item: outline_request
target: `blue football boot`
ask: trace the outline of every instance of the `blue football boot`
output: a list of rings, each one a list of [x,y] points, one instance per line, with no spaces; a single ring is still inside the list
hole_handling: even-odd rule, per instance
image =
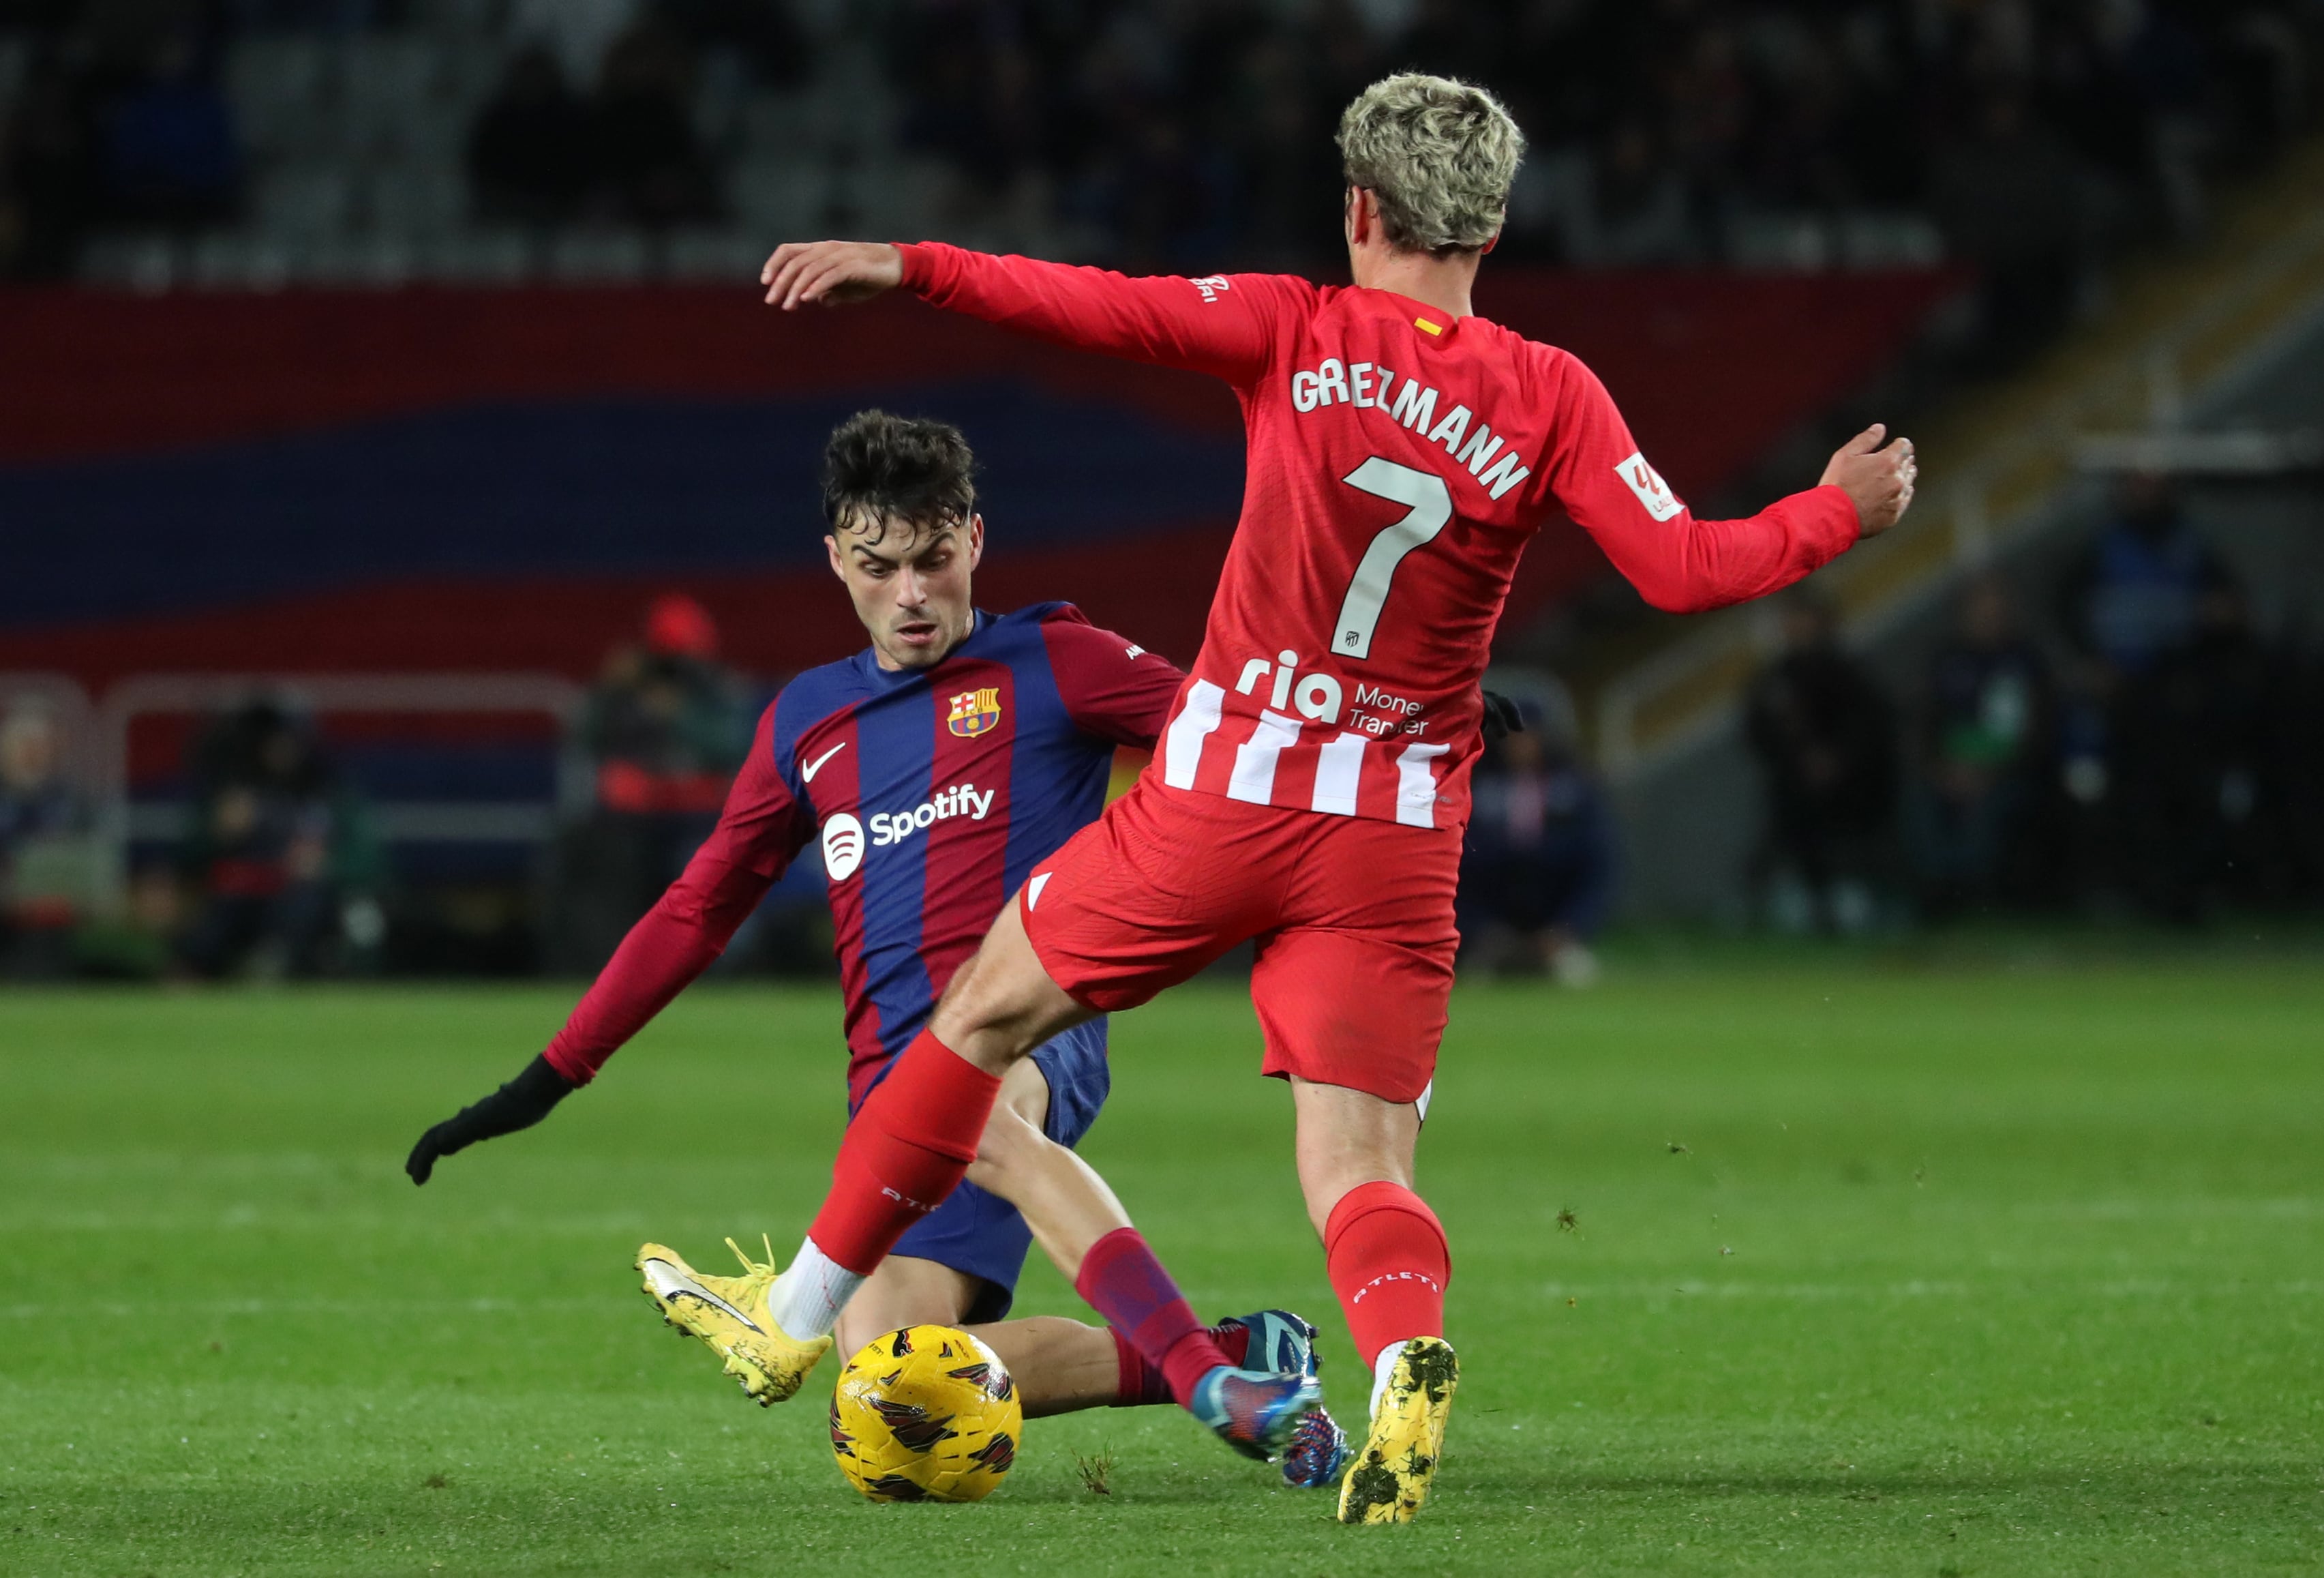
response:
[[[1245,1315],[1224,1318],[1219,1326],[1241,1328],[1250,1334],[1243,1361],[1244,1368],[1286,1373],[1318,1374],[1319,1368],[1315,1350],[1317,1329],[1299,1315],[1286,1310],[1269,1309]]]
[[[1196,1386],[1189,1408],[1195,1417],[1237,1452],[1259,1461],[1273,1461],[1287,1454],[1303,1423],[1320,1403],[1321,1389],[1315,1378],[1301,1372],[1280,1373],[1221,1365],[1209,1370]]]
[[[1300,1420],[1283,1458],[1280,1471],[1286,1483],[1296,1489],[1331,1489],[1337,1485],[1353,1453],[1344,1432],[1325,1408],[1318,1406]]]
[[[1245,1367],[1316,1378],[1320,1369],[1315,1327],[1293,1311],[1272,1309],[1222,1321],[1220,1325],[1242,1327],[1249,1334]],[[1285,1481],[1296,1488],[1319,1489],[1335,1486],[1351,1453],[1344,1432],[1320,1404],[1299,1421],[1282,1456],[1281,1468]]]

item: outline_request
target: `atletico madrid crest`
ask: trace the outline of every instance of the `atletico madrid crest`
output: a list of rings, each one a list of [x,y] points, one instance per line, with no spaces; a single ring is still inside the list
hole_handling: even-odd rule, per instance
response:
[[[999,687],[993,687],[961,693],[951,698],[948,725],[950,732],[958,736],[973,737],[988,733],[999,724],[1001,710]]]

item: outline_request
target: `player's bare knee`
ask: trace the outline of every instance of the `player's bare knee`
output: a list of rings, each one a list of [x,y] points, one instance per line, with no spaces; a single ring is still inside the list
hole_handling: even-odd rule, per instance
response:
[[[980,1139],[976,1163],[1006,1171],[1013,1165],[1021,1165],[1029,1147],[1047,1142],[1038,1130],[1016,1109],[1004,1103],[996,1105]]]
[[[930,1025],[940,1041],[990,1072],[1001,1072],[1061,1029],[1091,1016],[1051,982],[1019,930],[1010,939],[999,928],[957,972],[936,1009]]]
[[[1015,1026],[1024,1011],[1008,972],[992,955],[991,938],[959,968],[939,1001],[929,1024],[941,1041],[991,1071],[999,1073],[1031,1049],[1033,1043],[1018,1033]]]
[[[952,1268],[908,1255],[894,1255],[885,1260],[844,1308],[833,1331],[835,1345],[843,1355],[852,1354],[877,1337],[903,1327],[924,1324],[959,1325],[974,1302],[978,1285],[973,1278]]]
[[[990,1193],[1012,1201],[1019,1191],[1019,1182],[1026,1169],[1026,1156],[1022,1145],[1012,1138],[996,1138],[990,1125],[965,1175],[967,1181]]]
[[[1051,1153],[1065,1151],[1013,1106],[997,1105],[980,1140],[978,1155],[966,1176],[982,1188],[1014,1204],[1020,1201],[1034,1178],[1057,1160]]]

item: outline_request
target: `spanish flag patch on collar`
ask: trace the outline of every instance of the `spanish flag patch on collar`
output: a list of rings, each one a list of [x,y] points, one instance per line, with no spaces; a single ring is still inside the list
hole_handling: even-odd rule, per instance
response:
[[[1440,336],[1443,332],[1443,326],[1424,318],[1416,318],[1413,320],[1416,327],[1432,336]]]

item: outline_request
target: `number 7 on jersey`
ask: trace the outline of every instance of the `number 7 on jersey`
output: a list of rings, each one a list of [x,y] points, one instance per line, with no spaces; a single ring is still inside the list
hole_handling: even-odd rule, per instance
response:
[[[1434,540],[1452,517],[1452,504],[1447,484],[1436,475],[1376,457],[1369,458],[1342,479],[1347,485],[1380,498],[1410,506],[1406,514],[1381,530],[1370,541],[1354,573],[1339,613],[1333,646],[1339,657],[1367,660],[1393,578],[1405,557]]]

